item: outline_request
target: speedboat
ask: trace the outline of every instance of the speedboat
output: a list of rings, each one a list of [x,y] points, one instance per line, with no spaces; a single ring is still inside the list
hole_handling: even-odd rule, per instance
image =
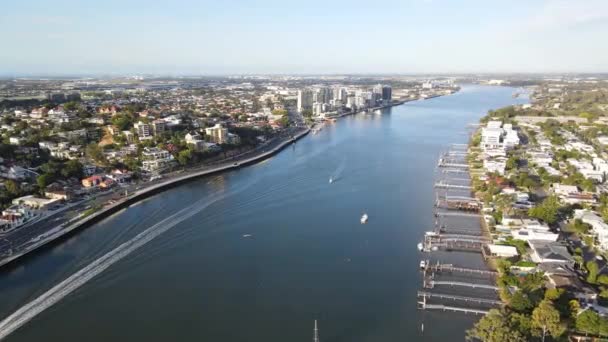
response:
[[[423,245],[421,242],[417,244],[417,247],[419,251],[423,251]]]
[[[421,260],[420,263],[420,269],[424,269],[426,268],[426,264],[425,260]]]
[[[360,220],[361,224],[363,224],[367,223],[368,219],[368,215],[365,213],[364,213],[361,218]]]
[[[330,184],[333,183],[333,178],[330,177],[329,182]]]

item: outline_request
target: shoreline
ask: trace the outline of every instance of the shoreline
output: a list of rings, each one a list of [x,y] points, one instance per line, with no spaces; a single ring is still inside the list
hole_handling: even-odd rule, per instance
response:
[[[157,184],[140,189],[123,199],[107,206],[85,217],[78,219],[74,222],[68,221],[48,230],[49,235],[21,251],[0,261],[0,269],[16,265],[19,260],[25,257],[32,256],[48,247],[60,242],[86,228],[148,197],[189,181],[205,176],[221,173],[257,163],[275,155],[288,146],[307,135],[314,129],[316,122],[312,127],[308,127],[291,138],[285,140],[270,150],[240,161],[232,161],[210,169],[197,171],[165,180]],[[455,94],[458,90],[453,93],[412,100],[398,100],[386,105],[329,117],[336,119],[365,112],[370,112],[401,105],[410,102],[425,100]]]
[[[33,255],[37,252],[43,251],[45,247],[49,247],[54,243],[59,243],[64,239],[91,225],[100,221],[123,209],[148,197],[189,181],[202,177],[237,169],[254,164],[274,156],[288,146],[294,143],[309,134],[311,130],[309,127],[290,138],[285,140],[270,150],[237,162],[232,162],[215,167],[210,169],[198,171],[168,179],[164,181],[154,185],[140,189],[122,200],[109,205],[100,210],[95,212],[72,223],[68,223],[66,227],[58,230],[47,237],[17,253],[0,261],[0,267],[5,267],[10,266],[22,258]],[[57,229],[60,225],[56,227],[48,231],[50,232]]]

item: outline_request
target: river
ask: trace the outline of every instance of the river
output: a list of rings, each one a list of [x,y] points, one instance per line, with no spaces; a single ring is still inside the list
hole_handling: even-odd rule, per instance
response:
[[[321,341],[343,342],[416,340],[431,341],[453,341],[477,319],[473,316],[416,310],[416,292],[420,287],[418,240],[433,223],[434,182],[438,155],[450,143],[467,141],[466,124],[476,122],[489,109],[527,101],[512,98],[513,88],[468,85],[454,95],[409,103],[370,114],[357,114],[325,126],[318,134],[311,134],[267,161],[242,169],[194,181],[159,194],[114,215],[56,245],[0,271],[0,316],[4,317],[111,250],[156,224],[170,229],[124,257],[9,336],[6,341],[225,341],[311,341],[314,318],[318,320]],[[363,226],[358,219],[366,211],[370,221]],[[425,324],[424,335],[420,331],[421,321]]]

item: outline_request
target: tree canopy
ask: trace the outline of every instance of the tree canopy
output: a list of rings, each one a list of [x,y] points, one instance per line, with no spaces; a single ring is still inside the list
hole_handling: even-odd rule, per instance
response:
[[[467,337],[480,340],[486,342],[523,342],[528,340],[526,338],[522,333],[518,331],[516,324],[510,320],[508,315],[502,310],[492,309],[482,318],[475,324],[473,328],[467,331]]]
[[[532,326],[537,334],[541,337],[543,342],[548,334],[554,338],[558,338],[565,332],[566,328],[561,321],[559,312],[550,300],[543,300],[534,310],[532,313]]]
[[[549,224],[553,224],[558,220],[558,216],[559,210],[561,206],[557,197],[553,195],[548,197],[539,205],[535,207],[529,209],[528,214],[532,217],[540,219]]]

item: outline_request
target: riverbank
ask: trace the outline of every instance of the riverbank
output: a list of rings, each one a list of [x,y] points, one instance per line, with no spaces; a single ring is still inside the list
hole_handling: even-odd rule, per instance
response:
[[[308,128],[295,135],[293,138],[288,138],[267,152],[265,151],[248,158],[240,159],[230,159],[230,161],[208,169],[195,171],[191,170],[185,172],[154,184],[149,184],[143,189],[139,189],[130,195],[117,200],[113,203],[103,207],[99,210],[87,210],[86,215],[83,212],[76,217],[51,228],[50,228],[38,237],[38,241],[28,246],[12,255],[0,260],[0,267],[14,262],[22,257],[40,249],[42,247],[75,233],[79,229],[99,221],[127,206],[136,202],[144,198],[189,180],[200,177],[230,170],[255,163],[277,153],[287,145],[296,140],[300,139],[311,131],[315,134],[316,124],[312,128]],[[352,112],[344,113],[329,118],[336,118],[358,114],[364,112],[371,112],[401,105],[408,102],[423,100],[454,94],[459,90],[452,93],[425,98],[405,100],[397,100],[385,105]],[[247,152],[246,155],[252,152]]]
[[[44,339],[71,341],[127,341],[133,337],[151,342],[159,342],[179,336],[186,340],[208,339],[221,341],[250,339],[273,342],[300,339],[311,331],[311,317],[322,311],[325,318],[319,322],[326,336],[339,336],[344,340],[406,340],[447,341],[464,338],[464,333],[480,316],[418,310],[415,292],[420,289],[419,253],[410,237],[424,234],[432,226],[436,159],[449,142],[467,143],[461,128],[479,119],[477,113],[510,104],[512,89],[471,86],[452,96],[414,102],[385,110],[381,114],[353,115],[325,128],[316,136],[310,135],[253,167],[199,179],[159,193],[119,211],[36,255],[26,258],[3,271],[1,312],[3,319],[79,270],[166,218],[181,218],[181,210],[190,206],[199,198],[208,204],[224,193],[229,196],[176,225],[168,232],[128,256],[11,334],[5,341],[26,342]],[[436,256],[462,267],[482,268],[482,259],[478,254],[453,252],[450,256],[437,252]],[[437,285],[435,291],[473,297],[481,290]],[[470,227],[479,220],[454,218],[453,228]],[[202,323],[189,328],[184,313]],[[363,211],[371,217],[365,226],[358,221]],[[339,179],[329,185],[327,177],[340,172]],[[278,320],[286,329],[275,329]],[[284,307],[289,297],[289,311]]]
[[[42,250],[42,247],[48,246],[52,243],[60,242],[63,238],[67,238],[81,229],[97,222],[132,204],[152,195],[187,181],[200,177],[227,171],[256,163],[277,153],[289,144],[298,140],[311,132],[315,133],[316,128],[316,124],[309,128],[307,128],[290,138],[287,138],[282,142],[268,151],[263,151],[251,157],[242,159],[234,158],[229,159],[230,161],[208,169],[195,171],[191,170],[185,172],[154,184],[148,184],[145,188],[137,190],[131,194],[103,207],[99,210],[88,210],[84,213],[79,214],[77,217],[69,220],[49,229],[38,237],[38,241],[28,246],[14,254],[0,260],[0,267],[14,263],[21,258],[34,252]],[[387,105],[370,108],[364,111],[373,111],[401,105],[410,101],[394,101]],[[333,116],[333,118],[338,118],[363,112],[363,110],[341,114],[337,116]],[[246,155],[252,152],[247,152]]]
[[[167,179],[161,182],[138,190],[122,199],[102,208],[101,210],[80,215],[75,219],[64,223],[48,231],[47,235],[42,238],[36,243],[29,246],[23,250],[0,261],[0,267],[14,263],[24,256],[30,255],[64,239],[82,229],[105,218],[126,207],[150,196],[178,185],[192,180],[198,178],[240,168],[241,167],[251,165],[266,159],[276,154],[289,145],[304,137],[311,131],[307,128],[292,137],[286,139],[271,149],[260,153],[251,157],[240,160],[236,160],[208,169],[196,171],[191,171],[181,175]]]

